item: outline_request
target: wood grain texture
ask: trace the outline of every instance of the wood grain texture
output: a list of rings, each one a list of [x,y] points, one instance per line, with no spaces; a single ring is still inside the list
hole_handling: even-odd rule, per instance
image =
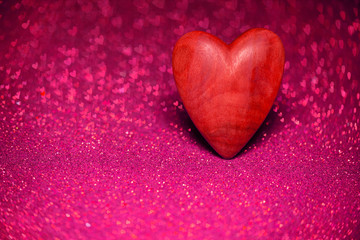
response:
[[[196,31],[185,34],[177,41],[173,53],[173,69],[176,85],[184,105],[191,119],[202,135],[218,154],[227,159],[234,157],[246,144],[258,129],[268,114],[279,89],[283,72],[285,55],[284,48],[280,39],[276,34],[266,29],[256,28],[244,33],[229,45],[212,35],[204,32]]]

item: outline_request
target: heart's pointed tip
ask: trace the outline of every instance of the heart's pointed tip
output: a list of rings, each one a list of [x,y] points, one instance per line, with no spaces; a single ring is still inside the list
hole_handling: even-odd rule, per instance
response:
[[[220,150],[215,150],[223,159],[230,160],[237,156],[238,154],[241,150],[240,148],[239,150],[233,151],[226,150],[218,151]]]
[[[229,156],[226,156],[220,155],[222,159],[223,158],[225,160],[233,160],[234,158],[237,154],[236,153],[233,157],[233,155]]]
[[[217,154],[224,159],[230,160],[231,159],[235,158],[245,146],[246,144],[250,138],[250,136],[247,137],[243,135],[245,134],[239,135],[235,134],[233,135],[225,134],[220,137],[210,137],[205,135],[205,139]]]
[[[232,155],[224,154],[226,155],[218,153],[222,159],[223,158],[225,160],[232,160],[237,154],[238,153],[234,154],[230,154]]]

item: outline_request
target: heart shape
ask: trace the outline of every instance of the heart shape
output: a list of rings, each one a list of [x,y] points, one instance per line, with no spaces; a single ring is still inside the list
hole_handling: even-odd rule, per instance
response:
[[[275,99],[280,86],[283,72],[285,55],[283,45],[279,37],[268,29],[256,28],[247,31],[238,37],[235,41],[228,45],[213,35],[199,31],[190,32],[181,37],[177,42],[174,48],[172,61],[175,81],[179,94],[190,117],[201,134],[219,155],[227,159],[234,157],[248,142],[263,122],[270,110]]]

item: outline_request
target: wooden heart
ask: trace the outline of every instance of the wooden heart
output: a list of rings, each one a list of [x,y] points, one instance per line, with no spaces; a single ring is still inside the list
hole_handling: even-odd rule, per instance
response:
[[[245,146],[260,126],[269,112],[276,97],[280,85],[283,72],[285,55],[283,45],[279,37],[271,31],[266,29],[256,28],[245,32],[229,45],[212,35],[204,32],[196,31],[185,34],[177,42],[174,49],[172,61],[174,76],[177,88],[184,105],[191,119],[199,131],[216,152],[224,158],[232,158]]]

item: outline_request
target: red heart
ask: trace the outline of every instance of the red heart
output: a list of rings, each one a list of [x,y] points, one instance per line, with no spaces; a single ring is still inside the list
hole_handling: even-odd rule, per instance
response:
[[[196,31],[188,33],[179,39],[175,46],[173,53],[173,69],[176,85],[184,105],[191,119],[202,135],[215,150],[220,155],[224,158],[232,158],[244,147],[260,126],[266,117],[276,97],[280,85],[284,67],[284,48],[280,39],[275,33],[265,29],[257,28],[245,32],[229,45],[212,35],[204,32]]]

